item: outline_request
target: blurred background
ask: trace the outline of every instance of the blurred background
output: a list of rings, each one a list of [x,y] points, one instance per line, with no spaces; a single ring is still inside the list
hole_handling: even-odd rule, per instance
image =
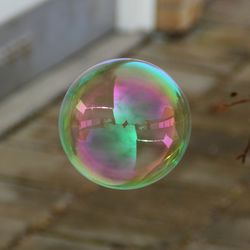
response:
[[[0,0],[0,249],[33,250],[47,249],[96,250],[102,249],[121,250],[162,250],[245,250],[250,249],[250,78],[250,0],[21,0]],[[133,191],[115,191],[96,186],[78,174],[69,163],[60,145],[57,126],[58,114],[63,95],[74,78],[87,68],[103,60],[117,57],[133,57],[149,61],[163,68],[173,77],[187,95],[192,110],[193,130],[189,148],[181,163],[166,177],[150,187]]]

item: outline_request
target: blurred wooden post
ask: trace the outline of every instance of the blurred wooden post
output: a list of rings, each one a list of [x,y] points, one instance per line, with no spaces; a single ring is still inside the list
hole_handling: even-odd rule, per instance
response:
[[[205,0],[158,0],[157,5],[157,30],[166,32],[171,33],[183,33],[187,31],[193,27],[197,22],[202,15],[203,7]]]

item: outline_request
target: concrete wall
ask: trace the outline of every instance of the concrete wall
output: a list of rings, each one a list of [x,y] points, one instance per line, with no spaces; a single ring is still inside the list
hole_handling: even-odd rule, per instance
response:
[[[10,92],[23,84],[38,74],[54,65],[86,45],[99,38],[113,29],[115,24],[115,0],[38,0],[32,1],[28,0],[24,0],[23,4],[16,5],[12,4],[13,9],[10,8],[12,0],[0,0],[0,9],[5,13],[0,20],[0,99],[4,97]]]

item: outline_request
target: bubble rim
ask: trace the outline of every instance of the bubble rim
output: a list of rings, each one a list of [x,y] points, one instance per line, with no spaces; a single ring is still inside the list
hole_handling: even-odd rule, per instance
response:
[[[192,127],[191,111],[187,97],[179,86],[169,74],[158,66],[151,63],[147,61],[134,58],[116,58],[102,61],[91,67],[83,71],[78,77],[73,80],[65,94],[60,108],[58,122],[59,138],[64,151],[69,161],[77,171],[80,175],[100,186],[105,187],[110,189],[121,190],[133,190],[143,188],[148,186],[162,179],[172,171],[183,158],[189,144],[191,135]],[[173,160],[171,164],[167,168],[163,168],[162,170],[157,172],[155,176],[153,175],[150,179],[152,180],[146,179],[140,182],[136,181],[134,185],[133,182],[128,182],[124,184],[108,184],[105,182],[94,177],[92,172],[87,169],[88,168],[83,168],[84,164],[75,157],[71,157],[76,154],[72,154],[67,145],[65,137],[64,128],[63,124],[65,119],[63,114],[65,111],[65,103],[71,101],[73,97],[71,94],[72,90],[84,75],[101,66],[113,62],[118,62],[120,61],[122,62],[127,61],[132,61],[141,62],[150,65],[159,70],[166,76],[172,85],[174,85],[179,92],[181,97],[182,97],[186,106],[188,123],[188,129],[187,133],[185,137],[185,141],[182,146],[179,146],[175,153],[178,154],[178,161]]]

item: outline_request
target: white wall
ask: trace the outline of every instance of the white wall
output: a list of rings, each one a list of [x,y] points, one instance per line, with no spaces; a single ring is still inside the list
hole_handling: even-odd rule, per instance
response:
[[[155,25],[156,9],[156,0],[117,0],[116,23],[116,28],[121,31],[128,32],[133,32],[140,31],[149,32],[154,29]]]
[[[36,6],[48,0],[0,0],[0,25],[3,23],[8,21],[23,12],[27,11]]]

